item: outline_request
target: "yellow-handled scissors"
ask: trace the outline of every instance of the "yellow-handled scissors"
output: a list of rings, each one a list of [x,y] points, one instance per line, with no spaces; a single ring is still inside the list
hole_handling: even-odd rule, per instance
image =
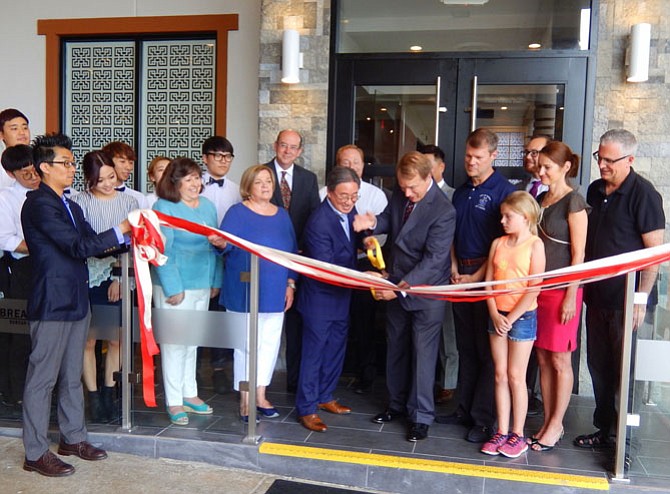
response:
[[[385,269],[385,263],[380,245],[376,237],[371,237],[371,242],[373,245],[373,247],[367,249],[367,256],[373,266],[381,271]]]
[[[385,263],[380,245],[376,237],[371,237],[370,241],[373,245],[372,248],[367,248],[367,256],[373,267],[383,272],[385,268]],[[373,298],[377,299],[374,288],[370,288]]]

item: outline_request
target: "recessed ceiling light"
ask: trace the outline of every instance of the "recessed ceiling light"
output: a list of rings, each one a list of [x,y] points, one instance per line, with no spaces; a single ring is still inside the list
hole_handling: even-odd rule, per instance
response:
[[[366,117],[366,120],[369,121],[371,120],[371,117]]]
[[[394,132],[394,130],[392,129],[388,131],[390,132],[389,133],[393,134]]]
[[[412,51],[422,51],[423,47],[418,45],[414,45],[410,47],[411,52]]]
[[[539,43],[530,43],[528,46],[529,49],[537,49],[541,48],[542,45]]]
[[[387,111],[387,108],[386,107],[382,107],[381,106],[380,111],[385,112]]]
[[[500,109],[503,110],[508,110],[508,107],[506,106],[501,106]]]

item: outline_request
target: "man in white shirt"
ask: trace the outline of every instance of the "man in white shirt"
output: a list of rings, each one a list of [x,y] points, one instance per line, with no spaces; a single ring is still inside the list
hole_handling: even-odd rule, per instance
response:
[[[9,108],[0,112],[0,139],[6,148],[20,144],[29,145],[31,137],[29,126],[29,122],[27,118],[20,110]],[[0,189],[9,187],[14,183],[14,179],[11,174],[0,171]]]
[[[375,332],[370,329],[375,327],[376,310],[380,303],[373,298],[370,292],[359,290],[353,290],[351,299],[350,312],[350,344],[354,345],[354,351],[357,381],[354,389],[356,393],[363,394],[368,392],[376,376],[375,353]],[[350,144],[339,148],[336,154],[336,166],[351,168],[361,180],[358,199],[355,205],[357,212],[363,214],[369,211],[376,216],[384,210],[388,203],[388,199],[382,190],[363,180],[365,163],[363,150],[356,145]],[[358,254],[357,270],[366,271],[374,270],[365,253]],[[319,192],[322,201],[325,197],[328,189],[324,186]]]
[[[0,191],[0,249],[6,253],[1,264],[8,274],[5,297],[13,299],[27,299],[29,292],[30,262],[21,224],[21,209],[26,198],[26,193],[37,188],[40,182],[40,178],[33,165],[32,148],[24,143],[7,148],[2,154],[1,161],[5,172],[15,181],[12,186]],[[10,406],[20,404],[22,399],[31,340],[27,334],[0,333],[0,391],[3,403]]]
[[[228,209],[235,204],[242,201],[238,184],[225,177],[229,170],[234,158],[234,150],[232,144],[223,136],[212,136],[204,141],[202,147],[202,160],[208,170],[202,175],[203,185],[201,194],[212,202],[216,206],[218,224],[220,225]],[[224,371],[225,362],[232,357],[232,350],[221,348],[209,348],[210,364],[212,368],[212,381],[215,392],[221,394],[225,393],[231,389],[231,381],[226,378]],[[218,296],[210,299],[209,310],[226,310],[218,304]]]

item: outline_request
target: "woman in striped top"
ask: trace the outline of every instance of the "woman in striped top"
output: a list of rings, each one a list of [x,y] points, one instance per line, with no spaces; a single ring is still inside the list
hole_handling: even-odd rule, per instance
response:
[[[84,155],[83,166],[86,190],[72,198],[82,209],[86,219],[96,232],[102,232],[126,219],[129,212],[139,207],[137,200],[133,197],[115,190],[117,178],[112,159],[103,151],[94,151]],[[104,382],[101,393],[98,389],[95,351],[96,339],[88,339],[84,355],[83,379],[88,392],[88,399],[90,418],[94,421],[110,421],[116,418],[114,407],[115,384],[113,374],[120,369],[119,350],[119,338],[107,341]],[[112,268],[118,265],[118,259],[113,256],[102,259],[88,258],[90,300],[93,305],[119,305],[121,296],[120,281],[118,277],[112,276]],[[113,321],[113,327],[118,328],[120,324],[120,312],[117,320]]]

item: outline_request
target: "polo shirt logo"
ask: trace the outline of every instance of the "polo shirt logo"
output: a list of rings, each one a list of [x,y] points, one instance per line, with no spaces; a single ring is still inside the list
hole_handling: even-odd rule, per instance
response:
[[[487,211],[489,209],[488,206],[492,201],[492,197],[487,194],[483,193],[479,195],[479,196],[477,204],[474,207],[483,211]]]

